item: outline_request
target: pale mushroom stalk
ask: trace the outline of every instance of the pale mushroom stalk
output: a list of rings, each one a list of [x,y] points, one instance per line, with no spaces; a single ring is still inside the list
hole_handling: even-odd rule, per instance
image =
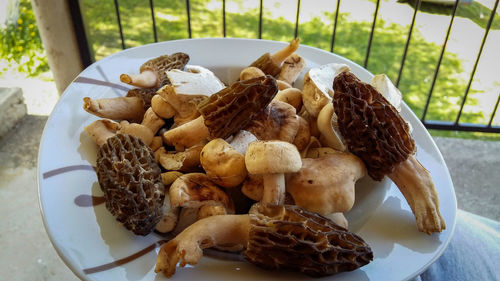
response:
[[[152,108],[149,108],[145,113],[143,119],[141,123],[141,125],[148,127],[155,135],[158,131],[165,123],[165,122],[161,117],[156,114]]]
[[[159,116],[165,119],[173,118],[176,113],[175,109],[162,97],[161,96],[156,94],[152,97],[151,102],[151,107],[154,112]]]
[[[282,205],[284,203],[286,190],[285,185],[285,179],[284,174],[265,174],[263,176],[264,184],[264,188],[263,193],[262,202],[266,203],[270,203],[278,205]]]
[[[431,176],[427,169],[412,155],[405,161],[396,166],[394,171],[388,175],[405,197],[415,216],[418,229],[427,233],[438,232],[445,228],[444,221],[439,210],[439,198],[437,193]]]
[[[120,77],[120,81],[124,83],[139,87],[150,88],[152,88],[156,86],[158,77],[156,73],[151,70],[148,70],[144,71],[139,74],[121,74]]]
[[[180,261],[180,266],[183,267],[187,264],[196,265],[203,255],[203,249],[219,245],[224,246],[230,244],[235,244],[246,245],[248,241],[250,225],[250,220],[249,215],[220,215],[218,216],[211,216],[198,221],[187,228],[181,233],[162,247],[159,252],[155,269],[155,273],[162,272],[166,277],[171,277],[175,272],[177,263]]]
[[[127,120],[133,122],[140,122],[145,112],[144,107],[143,100],[138,97],[118,97],[112,98],[92,99],[88,97],[83,98],[84,103],[83,107],[85,111],[102,118],[105,118],[113,120]]]
[[[295,39],[291,41],[289,45],[275,53],[271,56],[271,60],[276,64],[280,64],[284,62],[286,58],[293,54],[298,48],[300,43],[300,39],[299,38],[295,38]]]

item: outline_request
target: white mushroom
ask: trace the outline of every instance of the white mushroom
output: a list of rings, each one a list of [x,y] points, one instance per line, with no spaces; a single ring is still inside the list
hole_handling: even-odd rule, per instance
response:
[[[237,186],[243,182],[247,175],[245,164],[245,156],[241,153],[237,151],[222,139],[218,138],[210,141],[202,148],[200,159],[201,164],[207,175],[210,180],[219,185],[225,187],[233,187]]]
[[[84,104],[83,106],[84,110],[99,117],[115,120],[127,120],[133,122],[140,122],[142,119],[145,112],[144,107],[144,103],[142,99],[138,97],[118,97],[112,98],[92,99],[88,97],[83,98]]]
[[[328,103],[332,101],[333,93],[333,81],[335,76],[342,72],[345,72],[350,70],[348,66],[344,64],[330,63],[319,67],[310,69],[304,78],[304,83],[302,91],[303,95],[303,103],[307,110],[313,117],[317,117],[321,109]]]
[[[292,85],[300,74],[306,65],[306,62],[302,57],[295,53],[293,53],[285,59],[282,66],[281,71],[278,77],[279,80],[282,80]]]
[[[299,152],[295,146],[289,143],[281,141],[256,141],[249,145],[245,158],[245,162],[247,169],[250,174],[259,174],[263,175],[264,181],[264,190],[262,202],[267,203],[271,203],[280,205],[284,203],[285,195],[285,179],[284,174],[296,172],[301,169],[302,163]]]
[[[103,119],[101,120],[97,120],[93,122],[84,128],[85,133],[92,138],[93,141],[99,146],[103,145],[107,140],[109,138],[115,135],[120,128],[120,124],[114,121],[107,119]]]

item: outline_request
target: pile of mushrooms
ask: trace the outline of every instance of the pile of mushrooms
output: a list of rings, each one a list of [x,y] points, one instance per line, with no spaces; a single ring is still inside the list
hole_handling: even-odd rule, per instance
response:
[[[181,265],[196,264],[201,257],[203,248],[214,247],[229,251],[240,251],[249,248],[249,221],[256,218],[238,217],[237,209],[247,213],[252,204],[259,202],[265,206],[282,206],[295,205],[297,209],[286,207],[284,212],[313,212],[322,219],[328,221],[326,228],[320,231],[347,231],[348,223],[343,214],[351,209],[355,200],[355,182],[368,174],[364,159],[352,154],[337,120],[338,111],[334,106],[334,78],[340,74],[350,72],[347,65],[333,63],[310,69],[305,75],[303,89],[294,88],[294,83],[306,66],[306,61],[295,52],[299,46],[299,40],[295,39],[289,45],[273,54],[265,54],[240,72],[239,80],[230,85],[225,85],[209,70],[201,66],[187,65],[189,56],[179,53],[150,60],[141,67],[140,74],[123,74],[120,81],[140,87],[132,96],[105,99],[84,98],[84,110],[102,118],[85,127],[85,131],[99,147],[116,134],[128,134],[137,137],[150,147],[162,169],[161,179],[166,188],[162,219],[156,226],[156,232],[177,234],[176,239],[164,245],[159,254],[156,270],[170,276],[174,273],[177,262],[181,259]],[[377,77],[372,84],[400,110],[401,95],[384,74]],[[348,266],[340,270],[328,270],[329,274],[354,269],[365,264],[355,262],[356,266]],[[369,247],[360,242],[361,255],[368,257]]]

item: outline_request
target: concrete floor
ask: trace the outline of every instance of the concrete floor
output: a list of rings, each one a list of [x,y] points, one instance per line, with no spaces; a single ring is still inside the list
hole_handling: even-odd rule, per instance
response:
[[[51,244],[43,227],[38,202],[36,179],[36,169],[39,140],[47,117],[41,116],[27,115],[17,126],[12,133],[0,140],[0,213],[4,215],[0,223],[0,246],[2,250],[0,254],[0,272],[4,272],[4,280],[78,280],[57,255]],[[500,142],[489,142],[442,138],[435,138],[437,143],[448,165],[455,186],[459,208],[477,214],[496,220],[500,220],[500,209],[498,205],[500,197],[500,189],[497,185],[500,181]]]

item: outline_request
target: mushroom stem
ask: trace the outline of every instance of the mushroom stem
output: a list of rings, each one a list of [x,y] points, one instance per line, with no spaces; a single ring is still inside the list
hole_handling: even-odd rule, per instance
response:
[[[158,77],[157,77],[156,73],[151,70],[145,70],[139,74],[121,74],[120,77],[120,81],[124,83],[139,87],[148,88],[152,88],[156,86],[157,84]]]
[[[439,199],[431,175],[412,154],[407,160],[396,166],[394,171],[388,175],[397,186],[406,199],[414,214],[419,231],[429,234],[433,232],[440,232],[446,228],[445,223],[439,211]]]
[[[295,38],[295,39],[291,41],[289,45],[282,49],[277,52],[271,56],[271,60],[276,64],[279,65],[289,56],[298,49],[300,43],[300,39],[299,38]]]
[[[155,271],[157,273],[161,271],[165,276],[170,277],[175,273],[177,263],[180,259],[180,266],[183,267],[187,264],[195,265],[199,261],[203,254],[203,249],[215,246],[240,245],[246,246],[249,238],[250,220],[248,215],[218,215],[208,217],[200,220],[191,225],[173,239],[161,247],[158,256]]]
[[[90,113],[99,117],[115,120],[127,120],[133,122],[140,122],[142,119],[145,112],[142,99],[138,97],[120,97],[112,98],[92,99],[88,97],[83,98],[84,103],[83,107],[85,111]]]
[[[269,203],[277,205],[282,205],[284,204],[286,188],[284,174],[264,174],[263,176],[264,184],[264,188],[262,200],[261,202],[265,203]]]

